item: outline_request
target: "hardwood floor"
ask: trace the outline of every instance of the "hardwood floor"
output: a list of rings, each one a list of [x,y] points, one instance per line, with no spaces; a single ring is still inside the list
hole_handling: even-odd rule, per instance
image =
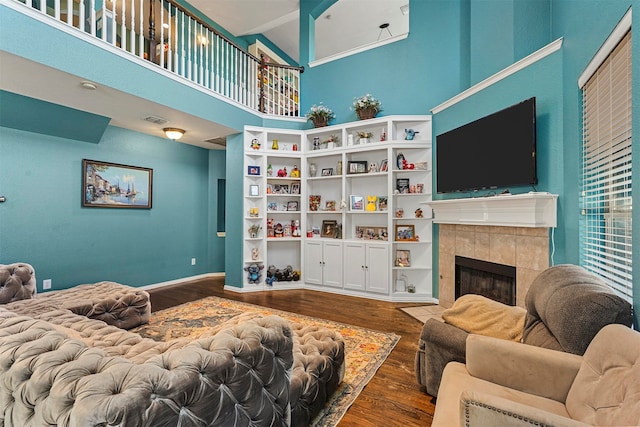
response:
[[[340,427],[365,427],[382,426],[389,427],[430,426],[435,408],[431,396],[427,395],[416,382],[413,365],[422,324],[398,308],[416,304],[392,303],[307,290],[271,291],[240,294],[223,290],[223,278],[215,278],[149,290],[153,312],[209,296],[216,296],[340,322],[381,331],[397,333],[401,339],[374,377],[357,398],[340,423]]]

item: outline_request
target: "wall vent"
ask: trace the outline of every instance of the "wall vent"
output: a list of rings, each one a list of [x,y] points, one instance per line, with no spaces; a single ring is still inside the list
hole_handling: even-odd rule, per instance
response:
[[[164,124],[168,123],[168,120],[160,117],[154,116],[147,116],[149,117],[145,117],[144,120],[155,124]]]
[[[214,137],[216,138],[211,138],[203,141],[214,145],[216,145],[227,148],[226,147],[226,137]]]

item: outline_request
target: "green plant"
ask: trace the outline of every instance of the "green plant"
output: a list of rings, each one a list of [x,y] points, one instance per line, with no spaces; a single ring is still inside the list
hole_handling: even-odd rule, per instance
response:
[[[306,115],[307,118],[313,121],[315,119],[325,119],[328,121],[335,118],[335,115],[331,109],[324,104],[320,103],[319,105],[312,105]]]
[[[370,93],[360,97],[354,98],[353,104],[353,108],[357,111],[365,109],[371,109],[369,108],[375,109],[378,111],[382,111],[382,106],[381,101],[374,97]]]

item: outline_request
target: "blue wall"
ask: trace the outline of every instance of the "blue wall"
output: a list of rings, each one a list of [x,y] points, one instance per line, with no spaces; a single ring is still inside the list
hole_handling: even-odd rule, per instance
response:
[[[218,176],[224,177],[224,167],[209,168],[209,164],[219,164],[224,153],[211,153],[203,149],[110,126],[99,143],[95,144],[0,127],[0,166],[2,193],[8,200],[0,205],[0,263],[23,262],[34,264],[40,292],[42,279],[52,278],[54,290],[101,280],[111,280],[135,286],[145,285],[215,271],[223,271],[224,249],[208,229],[216,226],[208,220],[210,197],[209,181]],[[153,168],[153,205],[152,210],[81,208],[81,159],[90,159]],[[198,260],[196,266],[190,266],[193,256]]]

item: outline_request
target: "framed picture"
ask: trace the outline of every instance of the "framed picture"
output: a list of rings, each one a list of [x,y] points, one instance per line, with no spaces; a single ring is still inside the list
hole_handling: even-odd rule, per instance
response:
[[[322,171],[322,176],[332,176],[333,174],[333,168],[323,168]]]
[[[278,203],[276,202],[269,202],[267,205],[267,210],[270,211],[278,211]]]
[[[260,166],[248,166],[248,175],[252,175],[256,176],[260,175]]]
[[[388,197],[386,196],[378,196],[377,199],[377,210],[380,211],[387,211],[388,209]]]
[[[350,210],[353,211],[364,211],[364,200],[363,196],[354,195],[350,195]]]
[[[388,239],[388,234],[387,227],[379,227],[376,229],[376,233],[378,237],[378,240],[382,240],[387,241]]]
[[[251,184],[249,190],[249,195],[252,196],[259,196],[259,185],[255,184]]]
[[[367,168],[368,162],[366,161],[348,161],[348,173],[351,174],[365,173],[367,172]]]
[[[330,211],[335,211],[336,209],[336,201],[334,200],[327,200],[325,206],[325,210]]]
[[[395,266],[398,267],[411,267],[410,252],[409,250],[398,250],[400,249],[396,250],[395,261]]]
[[[273,194],[289,194],[289,185],[287,184],[274,184],[273,189]]]
[[[335,220],[323,220],[321,232],[321,237],[325,237],[334,238],[336,233],[337,227],[337,221]]]
[[[396,179],[396,190],[401,194],[409,193],[410,183],[410,179],[406,178],[400,178]]]
[[[152,209],[152,191],[153,169],[84,159],[82,163],[82,207],[88,207]]]
[[[294,183],[292,184],[291,185],[291,193],[289,194],[300,194],[300,184],[298,183]]]
[[[320,207],[321,199],[321,195],[310,195],[309,198],[309,211],[318,211]]]
[[[395,241],[415,241],[416,239],[415,230],[414,225],[401,225],[397,224],[395,228],[395,237],[396,235]]]
[[[299,202],[297,201],[290,201],[288,202],[287,203],[287,211],[298,211],[299,209]]]
[[[319,226],[312,226],[312,235],[317,236],[318,234],[319,236],[321,231]]]
[[[273,194],[273,185],[271,184],[267,184],[266,191],[267,194]]]
[[[387,172],[388,170],[388,161],[387,159],[383,159],[380,166],[380,172]]]

